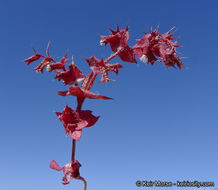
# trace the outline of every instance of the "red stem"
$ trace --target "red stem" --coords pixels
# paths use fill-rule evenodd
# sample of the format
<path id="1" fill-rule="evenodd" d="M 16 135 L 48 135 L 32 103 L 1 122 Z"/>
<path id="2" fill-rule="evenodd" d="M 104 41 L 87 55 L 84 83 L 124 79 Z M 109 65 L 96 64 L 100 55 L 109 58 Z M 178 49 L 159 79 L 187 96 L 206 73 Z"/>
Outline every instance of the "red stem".
<path id="1" fill-rule="evenodd" d="M 97 75 L 95 72 L 94 74 L 89 82 L 86 86 L 85 90 L 90 90 L 91 89 L 90 85 L 93 84 L 95 79 L 96 79 Z"/>
<path id="2" fill-rule="evenodd" d="M 72 156 L 71 161 L 73 162 L 75 159 L 75 154 L 76 144 L 76 140 L 73 139 L 72 144 Z M 78 86 L 78 83 L 75 83 L 75 86 Z M 80 109 L 81 109 L 81 108 L 80 107 Z"/>
<path id="3" fill-rule="evenodd" d="M 107 63 L 114 58 L 120 53 L 121 49 L 119 50 L 113 54 L 110 55 L 112 56 L 109 56 L 105 61 L 105 65 Z"/>
<path id="4" fill-rule="evenodd" d="M 72 156 L 71 161 L 73 162 L 75 159 L 75 154 L 76 144 L 76 140 L 73 139 L 72 144 Z"/>
<path id="5" fill-rule="evenodd" d="M 82 180 L 84 184 L 84 190 L 88 189 L 87 188 L 87 183 L 85 179 L 82 179 Z"/>
<path id="6" fill-rule="evenodd" d="M 89 82 L 86 86 L 86 90 L 90 90 L 92 85 L 94 82 L 97 76 L 97 75 L 95 72 L 94 74 Z M 76 140 L 73 139 L 72 144 L 72 159 L 71 157 L 72 163 L 75 159 L 75 154 L 76 144 Z M 105 64 L 107 63 L 119 54 L 120 50 L 119 50 L 110 56 L 105 60 Z M 77 109 L 76 109 L 77 111 L 81 110 L 82 106 L 82 104 L 84 100 L 81 102 L 79 102 L 81 103 L 77 105 Z M 84 183 L 84 190 L 86 190 L 87 186 L 87 183 L 85 179 L 81 179 Z M 78 86 L 78 83 L 75 83 L 75 86 Z"/>

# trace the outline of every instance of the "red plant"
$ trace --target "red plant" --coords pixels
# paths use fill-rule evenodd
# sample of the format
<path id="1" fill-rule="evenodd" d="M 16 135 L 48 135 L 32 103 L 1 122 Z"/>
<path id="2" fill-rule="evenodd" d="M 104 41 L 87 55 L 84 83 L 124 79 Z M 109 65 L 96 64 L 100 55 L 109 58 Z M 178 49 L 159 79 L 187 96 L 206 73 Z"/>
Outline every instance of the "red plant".
<path id="1" fill-rule="evenodd" d="M 72 57 L 72 62 L 69 66 L 68 70 L 66 70 L 65 66 L 69 60 L 67 57 L 67 52 L 58 63 L 49 55 L 49 43 L 46 50 L 46 56 L 40 54 L 33 48 L 35 55 L 32 56 L 24 60 L 28 65 L 33 62 L 43 58 L 41 62 L 34 70 L 39 73 L 43 73 L 44 68 L 47 67 L 47 72 L 52 72 L 53 70 L 56 74 L 54 78 L 66 85 L 71 85 L 67 91 L 58 91 L 58 94 L 62 96 L 77 96 L 77 107 L 75 111 L 67 105 L 64 108 L 63 112 L 56 112 L 56 114 L 63 125 L 66 134 L 73 139 L 72 152 L 72 157 L 70 163 L 61 168 L 54 160 L 51 161 L 50 168 L 60 171 L 63 170 L 64 174 L 62 181 L 64 185 L 69 184 L 71 178 L 82 180 L 84 183 L 84 189 L 86 190 L 87 185 L 86 180 L 80 176 L 79 168 L 82 166 L 75 158 L 75 151 L 76 141 L 81 139 L 82 129 L 93 126 L 98 120 L 100 116 L 94 116 L 90 110 L 82 110 L 82 106 L 86 98 L 93 99 L 102 99 L 106 100 L 112 98 L 91 92 L 90 91 L 98 74 L 102 75 L 101 76 L 100 82 L 107 83 L 113 79 L 109 79 L 109 72 L 111 71 L 118 74 L 118 69 L 122 68 L 122 65 L 118 63 L 113 64 L 109 64 L 109 61 L 118 56 L 121 60 L 126 62 L 137 63 L 136 58 L 137 56 L 142 62 L 147 62 L 153 65 L 156 62 L 163 62 L 167 68 L 176 66 L 180 69 L 185 66 L 181 62 L 181 57 L 178 58 L 176 49 L 178 47 L 177 41 L 173 41 L 171 30 L 163 34 L 159 34 L 158 27 L 153 31 L 151 29 L 149 34 L 145 33 L 141 39 L 138 39 L 136 44 L 132 47 L 128 44 L 129 36 L 128 26 L 124 29 L 120 30 L 118 25 L 116 30 L 111 29 L 111 35 L 101 37 L 100 45 L 105 45 L 110 44 L 113 54 L 104 60 L 103 58 L 100 60 L 93 56 L 89 58 L 85 58 L 89 66 L 92 71 L 89 74 L 85 75 L 77 68 Z M 78 85 L 82 82 L 81 86 Z"/>

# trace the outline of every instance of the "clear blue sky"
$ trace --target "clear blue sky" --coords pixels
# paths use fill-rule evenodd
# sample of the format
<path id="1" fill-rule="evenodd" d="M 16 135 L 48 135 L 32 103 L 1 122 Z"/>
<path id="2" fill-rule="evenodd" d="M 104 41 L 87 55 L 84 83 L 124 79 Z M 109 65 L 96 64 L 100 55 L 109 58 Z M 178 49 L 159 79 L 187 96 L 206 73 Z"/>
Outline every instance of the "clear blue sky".
<path id="1" fill-rule="evenodd" d="M 187 68 L 181 70 L 167 69 L 161 64 L 151 65 L 124 63 L 117 59 L 115 61 L 123 63 L 124 67 L 118 76 L 112 74 L 111 77 L 117 81 L 106 84 L 96 83 L 92 91 L 114 98 L 114 101 L 94 100 L 86 100 L 83 109 L 91 109 L 95 115 L 102 115 L 96 125 L 83 131 L 83 136 L 77 144 L 76 157 L 82 164 L 81 173 L 88 181 L 88 190 L 131 190 L 140 189 L 135 186 L 136 179 L 171 181 L 183 180 L 214 181 L 218 186 L 218 154 L 217 150 L 218 138 L 218 41 L 218 1 L 177 1 L 173 0 L 157 1 L 140 0 L 80 1 L 52 1 L 8 0 L 1 3 L 0 12 L 1 23 L 0 36 L 1 80 L 0 107 L 1 118 L 0 137 L 1 155 L 0 159 L 1 177 L 0 189 L 11 190 L 17 189 L 28 190 L 38 190 L 83 189 L 83 184 L 79 181 L 74 180 L 67 186 L 61 185 L 62 173 L 49 169 L 49 163 L 53 158 L 62 166 L 71 160 L 71 139 L 65 137 L 63 128 L 53 111 L 61 111 L 67 102 L 71 107 L 75 107 L 75 98 L 58 96 L 56 91 L 68 89 L 53 79 L 54 75 L 46 73 L 41 76 L 32 70 L 37 64 L 27 67 L 23 60 L 33 54 L 31 47 L 34 46 L 39 52 L 43 53 L 49 40 L 51 41 L 51 55 L 57 58 L 62 57 L 69 48 L 69 55 L 74 55 L 75 61 L 79 68 L 86 74 L 90 71 L 87 64 L 82 58 L 94 55 L 99 58 L 109 56 L 111 52 L 110 47 L 100 47 L 98 34 L 109 34 L 108 27 L 115 28 L 117 23 L 124 28 L 128 23 L 131 38 L 130 45 L 135 43 L 134 39 L 140 37 L 152 26 L 153 28 L 160 24 L 160 32 L 164 33 L 175 25 L 177 31 L 175 36 L 180 38 L 179 44 L 184 47 L 177 49 L 187 58 L 182 61 Z"/>

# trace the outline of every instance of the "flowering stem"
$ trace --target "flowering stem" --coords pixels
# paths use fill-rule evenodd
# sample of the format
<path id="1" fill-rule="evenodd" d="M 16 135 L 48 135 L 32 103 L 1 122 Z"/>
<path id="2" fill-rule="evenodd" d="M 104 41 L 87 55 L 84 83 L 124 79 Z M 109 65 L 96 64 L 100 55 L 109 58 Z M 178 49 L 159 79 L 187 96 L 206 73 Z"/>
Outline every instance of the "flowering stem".
<path id="1" fill-rule="evenodd" d="M 72 159 L 70 160 L 74 161 L 75 159 L 75 154 L 76 144 L 76 140 L 73 139 L 72 144 Z"/>

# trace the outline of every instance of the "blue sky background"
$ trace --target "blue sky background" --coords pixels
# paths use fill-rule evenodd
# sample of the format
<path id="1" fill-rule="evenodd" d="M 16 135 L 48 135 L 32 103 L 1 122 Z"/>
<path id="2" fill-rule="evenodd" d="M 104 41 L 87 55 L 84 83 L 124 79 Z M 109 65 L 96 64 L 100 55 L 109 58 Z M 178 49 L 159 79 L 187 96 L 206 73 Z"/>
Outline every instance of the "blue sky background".
<path id="1" fill-rule="evenodd" d="M 88 180 L 88 190 L 129 190 L 140 189 L 135 186 L 136 180 L 158 180 L 175 182 L 185 180 L 214 181 L 217 188 L 218 180 L 218 155 L 217 148 L 218 140 L 217 136 L 218 132 L 218 52 L 218 5 L 217 1 L 190 1 L 186 0 L 180 1 L 171 0 L 159 1 L 136 0 L 84 1 L 56 1 L 40 1 L 12 1 L 1 1 L 0 14 L 0 40 L 1 80 L 0 107 L 1 118 L 0 137 L 1 155 L 0 159 L 1 177 L 0 189 L 10 190 L 14 189 L 31 190 L 38 190 L 83 189 L 83 184 L 79 181 L 74 180 L 67 186 L 61 185 L 62 173 L 49 169 L 50 160 L 54 159 L 62 166 L 70 161 L 71 155 L 71 139 L 65 137 L 63 126 L 52 111 L 62 111 L 66 103 L 75 108 L 75 98 L 58 96 L 56 91 L 68 89 L 53 79 L 54 75 L 46 72 L 42 75 L 37 74 L 33 70 L 37 63 L 27 67 L 23 60 L 33 54 L 31 47 L 34 46 L 40 53 L 44 53 L 47 43 L 51 41 L 51 55 L 57 59 L 63 56 L 68 48 L 70 56 L 74 55 L 77 66 L 86 74 L 90 72 L 88 65 L 82 58 L 94 55 L 99 58 L 109 56 L 111 52 L 109 47 L 100 47 L 98 34 L 109 34 L 108 28 L 115 28 L 118 23 L 122 28 L 128 24 L 131 38 L 130 45 L 135 45 L 134 39 L 142 37 L 143 32 L 148 32 L 149 27 L 155 27 L 160 24 L 160 33 L 168 31 L 171 27 L 176 26 L 176 32 L 175 36 L 180 38 L 179 44 L 184 47 L 177 49 L 187 58 L 182 61 L 187 69 L 166 69 L 163 64 L 145 65 L 138 60 L 139 64 L 124 63 L 118 59 L 113 61 L 123 63 L 124 67 L 118 76 L 110 75 L 117 81 L 106 84 L 96 82 L 92 90 L 115 99 L 113 101 L 93 100 L 86 100 L 83 109 L 91 109 L 95 115 L 102 115 L 95 126 L 83 130 L 83 135 L 76 148 L 76 158 L 82 163 L 81 174 Z"/>

